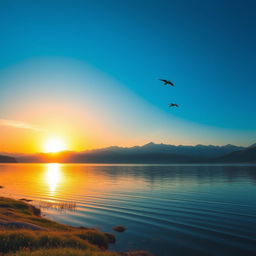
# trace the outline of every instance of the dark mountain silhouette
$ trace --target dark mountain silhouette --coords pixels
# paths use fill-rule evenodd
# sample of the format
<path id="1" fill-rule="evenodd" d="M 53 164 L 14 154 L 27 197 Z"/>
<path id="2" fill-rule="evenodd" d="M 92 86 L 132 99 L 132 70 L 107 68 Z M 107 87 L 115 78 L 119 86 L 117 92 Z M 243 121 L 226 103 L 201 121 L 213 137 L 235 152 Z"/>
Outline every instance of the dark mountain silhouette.
<path id="1" fill-rule="evenodd" d="M 209 162 L 214 159 L 218 158 L 231 152 L 245 149 L 244 147 L 234 146 L 235 145 L 215 146 L 211 145 L 205 146 L 206 145 L 186 146 L 180 145 L 180 146 L 161 144 L 156 144 L 151 142 L 142 146 L 126 147 L 119 147 L 115 146 L 99 149 L 83 151 L 84 152 L 75 152 L 67 151 L 58 153 L 48 154 L 41 153 L 32 155 L 26 155 L 16 156 L 19 162 L 54 162 L 87 163 L 190 163 Z"/>
<path id="2" fill-rule="evenodd" d="M 3 155 L 0 155 L 0 163 L 16 163 L 17 162 L 15 158 Z"/>
<path id="3" fill-rule="evenodd" d="M 216 161 L 220 162 L 224 162 L 243 163 L 256 163 L 256 143 L 242 150 L 235 151 L 223 156 L 216 159 Z"/>
<path id="4" fill-rule="evenodd" d="M 230 144 L 223 146 L 203 145 L 189 146 L 179 145 L 179 146 L 163 144 L 156 144 L 152 142 L 148 143 L 143 146 L 139 147 L 138 146 L 127 149 L 139 152 L 141 151 L 146 152 L 153 152 L 151 153 L 160 152 L 171 153 L 175 154 L 188 155 L 200 157 L 211 157 L 209 158 L 221 156 L 228 153 L 232 152 L 236 150 L 244 149 L 244 147 L 235 146 Z"/>
<path id="5" fill-rule="evenodd" d="M 256 147 L 256 143 L 253 144 L 248 147 L 249 148 Z"/>

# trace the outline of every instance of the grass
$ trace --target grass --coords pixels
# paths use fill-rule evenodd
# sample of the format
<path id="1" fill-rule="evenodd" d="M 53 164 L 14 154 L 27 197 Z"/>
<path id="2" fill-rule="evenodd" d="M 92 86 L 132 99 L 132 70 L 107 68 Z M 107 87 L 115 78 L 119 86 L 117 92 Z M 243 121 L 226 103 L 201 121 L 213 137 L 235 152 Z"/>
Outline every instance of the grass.
<path id="1" fill-rule="evenodd" d="M 82 250 L 86 250 L 88 249 L 93 250 L 97 249 L 96 245 L 91 244 L 88 240 L 82 239 L 77 236 L 72 232 L 54 232 L 23 230 L 19 230 L 17 231 L 4 231 L 0 232 L 0 251 L 4 253 L 15 252 L 24 248 L 28 248 L 31 250 L 36 250 L 44 248 L 45 249 L 68 248 L 73 248 Z"/>
<path id="2" fill-rule="evenodd" d="M 37 207 L 41 209 L 41 208 L 46 209 L 55 209 L 60 211 L 64 211 L 69 210 L 75 211 L 77 206 L 75 202 L 57 202 L 41 201 L 37 201 L 33 204 Z"/>
<path id="3" fill-rule="evenodd" d="M 42 249 L 35 251 L 31 251 L 25 250 L 12 254 L 7 255 L 9 256 L 118 256 L 118 254 L 113 252 L 105 251 L 86 251 L 75 249 L 65 248 L 67 249 Z"/>
<path id="4" fill-rule="evenodd" d="M 97 253 L 98 250 L 101 253 L 108 248 L 108 244 L 115 241 L 115 237 L 113 235 L 98 231 L 99 230 L 84 228 L 77 228 L 58 223 L 47 219 L 40 216 L 41 211 L 37 208 L 21 200 L 15 200 L 8 198 L 0 197 L 0 252 L 5 253 L 17 253 L 17 255 L 34 255 L 37 251 L 39 256 L 45 250 L 56 250 L 52 253 L 58 253 L 62 250 L 71 249 L 78 251 L 80 256 L 82 252 L 85 255 L 102 255 Z M 103 255 L 108 255 L 106 250 Z M 27 251 L 23 252 L 25 247 Z M 26 229 L 23 229 L 25 225 Z"/>
<path id="5" fill-rule="evenodd" d="M 0 223 L 3 222 L 18 222 L 32 224 L 37 226 L 41 228 L 41 229 L 60 230 L 64 231 L 65 230 L 67 231 L 72 229 L 71 227 L 49 220 L 40 216 L 41 212 L 40 209 L 37 208 L 25 202 L 20 200 L 16 200 L 8 198 L 0 197 Z"/>
<path id="6" fill-rule="evenodd" d="M 122 256 L 145 256 L 150 255 L 143 252 L 139 252 L 119 253 L 107 251 L 108 243 L 115 243 L 115 236 L 111 234 L 102 232 L 95 229 L 83 228 L 85 227 L 78 228 L 58 223 L 42 217 L 39 209 L 21 200 L 16 200 L 8 198 L 0 197 L 0 255 L 17 256 Z"/>

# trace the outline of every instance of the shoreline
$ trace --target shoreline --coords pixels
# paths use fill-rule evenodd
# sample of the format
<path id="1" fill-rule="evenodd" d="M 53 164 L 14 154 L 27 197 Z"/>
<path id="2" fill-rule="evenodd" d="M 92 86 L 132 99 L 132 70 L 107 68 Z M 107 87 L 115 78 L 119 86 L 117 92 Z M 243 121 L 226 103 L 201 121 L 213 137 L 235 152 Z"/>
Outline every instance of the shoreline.
<path id="1" fill-rule="evenodd" d="M 59 256 L 63 255 L 70 256 L 151 256 L 153 255 L 145 251 L 121 252 L 108 251 L 109 244 L 117 242 L 113 234 L 103 232 L 96 229 L 83 227 L 74 227 L 53 221 L 41 216 L 41 210 L 23 200 L 17 200 L 0 196 L 0 255 L 17 256 L 41 256 L 45 255 L 50 256 Z"/>

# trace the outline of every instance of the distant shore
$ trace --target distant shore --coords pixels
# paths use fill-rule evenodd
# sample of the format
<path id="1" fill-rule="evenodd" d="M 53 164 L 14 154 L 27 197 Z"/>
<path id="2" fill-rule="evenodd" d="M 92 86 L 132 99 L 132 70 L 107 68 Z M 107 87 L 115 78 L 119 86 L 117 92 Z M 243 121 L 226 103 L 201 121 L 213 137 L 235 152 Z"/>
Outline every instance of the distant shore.
<path id="1" fill-rule="evenodd" d="M 237 146 L 229 144 L 222 146 L 204 145 L 186 146 L 182 145 L 178 146 L 165 144 L 156 144 L 151 142 L 142 146 L 136 146 L 127 148 L 115 146 L 92 150 L 86 150 L 81 152 L 69 151 L 63 151 L 48 153 L 22 154 L 11 154 L 11 156 L 3 155 L 0 154 L 0 162 L 10 162 L 31 163 L 90 163 L 111 164 L 115 163 L 124 164 L 195 164 L 217 163 L 221 164 L 232 163 L 256 163 L 256 143 L 255 143 L 248 147 Z"/>

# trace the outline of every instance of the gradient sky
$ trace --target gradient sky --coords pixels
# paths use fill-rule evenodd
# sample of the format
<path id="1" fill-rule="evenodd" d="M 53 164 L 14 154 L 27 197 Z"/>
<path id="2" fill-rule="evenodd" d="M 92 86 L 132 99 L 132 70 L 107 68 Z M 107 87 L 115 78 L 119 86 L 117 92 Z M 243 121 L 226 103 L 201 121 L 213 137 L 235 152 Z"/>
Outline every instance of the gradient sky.
<path id="1" fill-rule="evenodd" d="M 42 150 L 43 141 L 52 136 L 59 137 L 65 140 L 69 149 L 80 150 L 115 145 L 127 146 L 146 143 L 152 141 L 173 144 L 228 144 L 249 145 L 256 142 L 256 91 L 255 86 L 256 4 L 255 0 L 216 0 L 212 1 L 196 0 L 161 0 L 132 0 L 126 1 L 102 0 L 84 1 L 46 0 L 36 1 L 2 0 L 0 4 L 1 44 L 0 55 L 0 151 L 33 152 Z M 166 78 L 175 82 L 176 88 L 163 87 L 157 78 Z M 180 109 L 171 109 L 166 105 L 170 102 L 175 102 L 180 105 Z"/>

